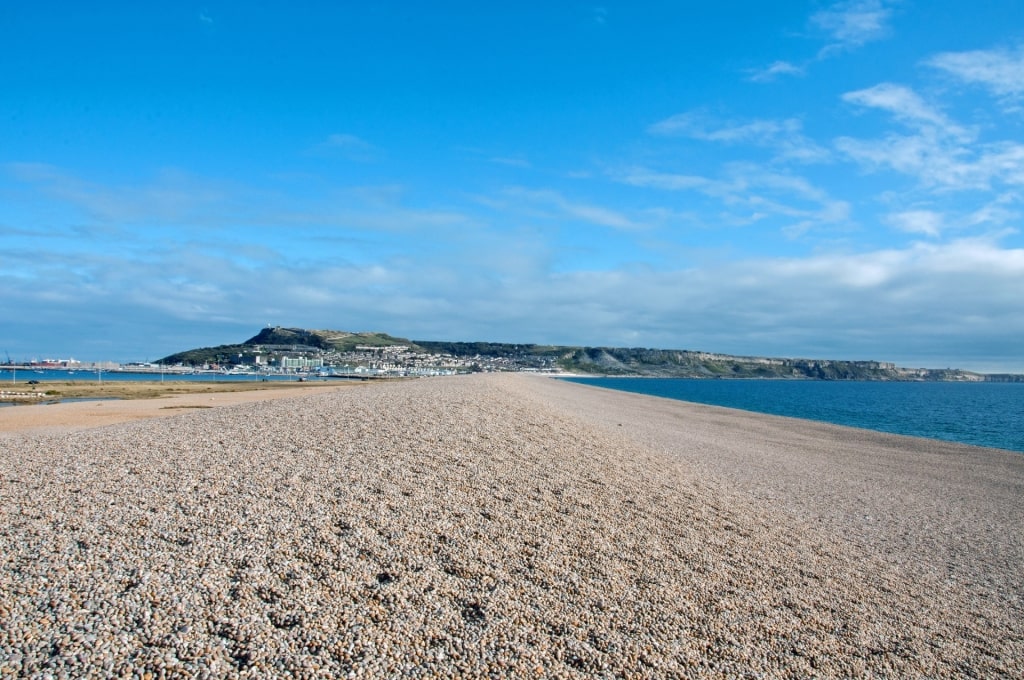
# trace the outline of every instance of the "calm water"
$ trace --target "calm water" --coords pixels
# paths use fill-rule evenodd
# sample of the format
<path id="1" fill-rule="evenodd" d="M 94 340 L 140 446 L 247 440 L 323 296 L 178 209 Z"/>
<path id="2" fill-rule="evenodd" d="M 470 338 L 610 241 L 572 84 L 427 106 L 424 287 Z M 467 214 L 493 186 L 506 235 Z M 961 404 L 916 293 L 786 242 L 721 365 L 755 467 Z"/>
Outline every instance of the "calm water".
<path id="1" fill-rule="evenodd" d="M 12 376 L 11 369 L 3 368 L 0 372 L 0 389 L 16 389 L 25 387 L 27 381 L 33 380 L 46 381 L 73 381 L 77 382 L 118 381 L 210 382 L 260 381 L 264 379 L 275 381 L 297 381 L 298 375 L 259 375 L 204 373 L 198 374 L 156 373 L 139 373 L 104 371 L 77 370 L 17 369 Z M 307 379 L 316 380 L 315 374 Z"/>
<path id="2" fill-rule="evenodd" d="M 40 388 L 46 389 L 45 383 L 50 381 L 95 382 L 147 381 L 180 382 L 251 382 L 266 379 L 272 381 L 297 381 L 298 375 L 266 375 L 197 374 L 147 373 L 138 373 L 118 372 L 78 370 L 16 369 L 13 373 L 9 368 L 2 368 L 0 372 L 0 390 L 27 391 L 32 388 L 26 383 L 31 380 L 37 380 L 41 382 Z M 0 401 L 0 407 L 24 405 Z M 321 380 L 314 375 L 307 376 L 307 380 Z M 80 399 L 65 398 L 58 401 L 76 401 Z"/>
<path id="3" fill-rule="evenodd" d="M 1024 383 L 946 383 L 753 380 L 650 379 L 624 378 L 573 378 L 574 382 L 662 397 L 845 425 L 885 432 L 952 441 L 1024 452 Z"/>

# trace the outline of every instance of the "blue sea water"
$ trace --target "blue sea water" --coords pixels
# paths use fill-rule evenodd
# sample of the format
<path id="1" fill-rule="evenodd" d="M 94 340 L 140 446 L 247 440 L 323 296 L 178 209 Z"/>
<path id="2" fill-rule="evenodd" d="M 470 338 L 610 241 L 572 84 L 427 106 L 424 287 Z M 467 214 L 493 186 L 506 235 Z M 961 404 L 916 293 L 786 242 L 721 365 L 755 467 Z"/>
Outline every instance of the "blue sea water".
<path id="1" fill-rule="evenodd" d="M 649 378 L 571 378 L 573 382 L 656 396 L 771 414 L 814 420 L 886 432 L 1024 452 L 1024 383 L 882 382 L 766 380 L 716 380 Z"/>
<path id="2" fill-rule="evenodd" d="M 29 388 L 28 381 L 39 380 L 45 390 L 45 383 L 52 381 L 85 383 L 137 381 L 188 382 L 250 382 L 266 380 L 271 381 L 297 381 L 299 376 L 292 374 L 240 374 L 200 373 L 192 374 L 149 372 L 142 373 L 115 371 L 74 370 L 18 368 L 14 370 L 4 367 L 0 372 L 0 390 L 23 391 Z M 18 405 L 8 402 L 0 402 L 0 407 Z M 304 377 L 308 380 L 322 380 L 314 375 Z M 78 400 L 64 398 L 57 400 L 62 402 Z"/>
<path id="3" fill-rule="evenodd" d="M 83 369 L 71 371 L 58 369 L 32 369 L 18 368 L 13 371 L 5 367 L 0 372 L 0 388 L 13 388 L 18 385 L 24 386 L 29 380 L 50 381 L 95 382 L 136 381 L 193 382 L 249 382 L 265 380 L 278 381 L 296 381 L 299 377 L 294 374 L 260 374 L 202 373 L 188 374 L 168 372 L 164 373 L 158 372 L 96 371 Z M 307 379 L 319 379 L 314 376 Z"/>

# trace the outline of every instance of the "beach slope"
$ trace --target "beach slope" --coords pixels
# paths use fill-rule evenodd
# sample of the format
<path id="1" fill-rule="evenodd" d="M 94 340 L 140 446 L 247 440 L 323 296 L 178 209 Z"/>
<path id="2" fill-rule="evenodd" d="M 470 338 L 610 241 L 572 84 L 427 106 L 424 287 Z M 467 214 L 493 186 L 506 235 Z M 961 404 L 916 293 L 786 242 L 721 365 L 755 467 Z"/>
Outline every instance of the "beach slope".
<path id="1" fill-rule="evenodd" d="M 482 375 L 384 384 L 181 413 L 172 417 L 66 432 L 23 432 L 0 439 L 0 675 L 128 675 L 134 670 L 181 677 L 340 677 L 359 672 L 370 677 L 603 677 L 1016 676 L 1024 665 L 1023 548 L 1024 456 L 661 400 L 521 375 Z"/>

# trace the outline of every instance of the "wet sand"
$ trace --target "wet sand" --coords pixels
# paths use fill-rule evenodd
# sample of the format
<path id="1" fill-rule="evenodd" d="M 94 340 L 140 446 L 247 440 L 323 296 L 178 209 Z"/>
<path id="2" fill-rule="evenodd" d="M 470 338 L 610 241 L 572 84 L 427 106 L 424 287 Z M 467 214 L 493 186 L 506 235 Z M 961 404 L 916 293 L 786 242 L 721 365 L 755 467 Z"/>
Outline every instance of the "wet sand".
<path id="1" fill-rule="evenodd" d="M 172 677 L 813 677 L 1017 677 L 1024 666 L 1024 456 L 657 399 L 520 375 L 485 375 L 383 384 L 180 413 L 176 417 L 60 432 L 7 433 L 0 467 L 0 674 L 101 675 L 147 671 Z"/>

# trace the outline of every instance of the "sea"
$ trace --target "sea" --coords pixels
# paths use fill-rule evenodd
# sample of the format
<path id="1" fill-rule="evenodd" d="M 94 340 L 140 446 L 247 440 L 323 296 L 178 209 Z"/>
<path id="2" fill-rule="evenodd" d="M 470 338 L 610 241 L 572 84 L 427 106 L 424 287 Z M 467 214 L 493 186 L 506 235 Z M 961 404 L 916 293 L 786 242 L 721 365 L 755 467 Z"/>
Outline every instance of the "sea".
<path id="1" fill-rule="evenodd" d="M 37 380 L 41 382 L 48 381 L 100 382 L 109 381 L 222 382 L 245 381 L 249 382 L 266 380 L 295 382 L 300 377 L 295 374 L 230 373 L 208 372 L 193 373 L 163 372 L 158 371 L 142 372 L 79 369 L 75 370 L 18 368 L 13 371 L 4 367 L 0 372 L 0 389 L 15 389 L 19 386 L 24 387 L 28 381 Z M 302 376 L 312 380 L 320 379 L 315 374 Z"/>
<path id="2" fill-rule="evenodd" d="M 89 383 L 136 381 L 179 382 L 212 382 L 297 381 L 300 376 L 293 374 L 219 373 L 213 372 L 191 373 L 165 372 L 138 372 L 82 369 L 76 370 L 17 368 L 13 371 L 5 366 L 0 372 L 0 390 L 27 391 L 31 388 L 30 381 L 39 381 L 41 387 L 45 388 L 45 383 L 54 381 Z M 97 400 L 94 398 L 62 398 L 43 402 L 50 403 Z M 328 380 L 315 374 L 301 376 L 307 381 Z M 0 401 L 0 407 L 26 405 Z"/>
<path id="3" fill-rule="evenodd" d="M 721 380 L 646 378 L 567 378 L 573 382 L 667 398 L 757 412 L 819 421 L 891 433 L 1004 449 L 1024 453 L 1024 383 L 901 382 L 764 380 Z"/>
<path id="4" fill-rule="evenodd" d="M 649 395 L 776 415 L 807 419 L 879 431 L 1024 452 L 1024 383 L 825 381 L 801 380 L 741 380 L 646 378 L 565 378 L 574 382 Z M 296 381 L 297 375 L 199 373 L 195 374 L 77 370 L 18 369 L 14 372 L 0 369 L 0 389 L 24 389 L 28 380 L 51 381 L 176 381 L 199 382 L 280 380 Z M 313 374 L 307 380 L 326 380 Z"/>

